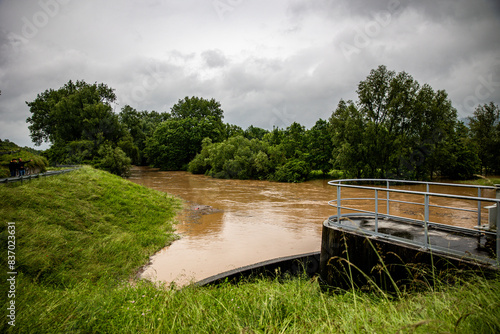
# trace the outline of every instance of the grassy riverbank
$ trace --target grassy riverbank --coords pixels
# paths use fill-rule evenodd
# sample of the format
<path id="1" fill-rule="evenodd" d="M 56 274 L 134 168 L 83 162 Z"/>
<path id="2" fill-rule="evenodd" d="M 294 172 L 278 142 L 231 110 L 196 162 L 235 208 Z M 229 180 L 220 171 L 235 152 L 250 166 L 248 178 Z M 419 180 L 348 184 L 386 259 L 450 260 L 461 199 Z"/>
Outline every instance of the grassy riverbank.
<path id="1" fill-rule="evenodd" d="M 498 176 L 494 176 L 492 177 L 478 177 L 478 178 L 474 180 L 461 181 L 458 183 L 470 184 L 488 186 L 493 186 L 497 184 L 500 184 L 500 179 Z"/>
<path id="2" fill-rule="evenodd" d="M 139 186 L 108 173 L 85 167 L 79 171 L 25 183 L 0 186 L 1 243 L 7 244 L 7 222 L 15 222 L 17 283 L 15 301 L 15 327 L 8 326 L 6 317 L 9 298 L 2 303 L 0 331 L 10 333 L 151 333 L 322 333 L 381 332 L 386 333 L 431 332 L 492 333 L 500 331 L 500 278 L 489 280 L 478 277 L 449 286 L 443 283 L 430 287 L 428 292 L 409 292 L 396 296 L 355 291 L 322 292 L 317 281 L 299 277 L 282 281 L 259 279 L 236 285 L 224 285 L 220 287 L 189 287 L 179 290 L 168 287 L 159 289 L 149 282 L 130 283 L 138 268 L 147 262 L 149 256 L 175 238 L 172 228 L 173 218 L 180 206 L 180 201 L 163 193 Z M 3 297 L 8 287 L 5 275 L 7 266 L 5 253 L 1 260 Z"/>

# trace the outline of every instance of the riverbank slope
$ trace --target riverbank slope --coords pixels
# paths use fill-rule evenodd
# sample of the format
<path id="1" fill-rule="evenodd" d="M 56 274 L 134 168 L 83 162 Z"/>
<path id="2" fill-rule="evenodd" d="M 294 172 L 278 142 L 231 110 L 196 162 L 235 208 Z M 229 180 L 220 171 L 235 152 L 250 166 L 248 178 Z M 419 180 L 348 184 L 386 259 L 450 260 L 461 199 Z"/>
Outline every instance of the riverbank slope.
<path id="1" fill-rule="evenodd" d="M 279 280 L 258 279 L 236 285 L 224 284 L 219 287 L 188 287 L 179 291 L 168 287 L 161 289 L 145 281 L 131 281 L 139 267 L 146 263 L 153 253 L 174 240 L 173 221 L 181 201 L 164 193 L 148 189 L 102 171 L 86 167 L 80 170 L 56 177 L 0 187 L 1 242 L 6 245 L 10 235 L 15 236 L 15 295 L 2 302 L 0 333 L 87 333 L 91 332 L 108 333 L 221 333 L 288 332 L 292 333 L 329 332 L 429 332 L 493 333 L 500 330 L 500 279 L 488 280 L 475 276 L 473 280 L 457 279 L 454 287 L 439 283 L 427 287 L 427 292 L 402 292 L 396 296 L 374 291 L 368 292 L 335 290 L 328 292 L 322 291 L 317 280 L 302 277 Z M 1 259 L 3 297 L 13 290 L 5 275 L 9 264 L 5 252 Z M 8 323 L 11 302 L 14 301 L 14 327 Z"/>

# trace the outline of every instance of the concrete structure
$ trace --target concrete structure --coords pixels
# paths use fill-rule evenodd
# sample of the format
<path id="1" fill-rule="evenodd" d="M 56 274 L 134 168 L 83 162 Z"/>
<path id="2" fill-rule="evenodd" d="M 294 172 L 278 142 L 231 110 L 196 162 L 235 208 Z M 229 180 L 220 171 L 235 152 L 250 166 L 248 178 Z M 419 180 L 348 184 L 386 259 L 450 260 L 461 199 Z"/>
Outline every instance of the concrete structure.
<path id="1" fill-rule="evenodd" d="M 338 180 L 329 183 L 337 188 L 337 199 L 329 203 L 336 208 L 337 214 L 324 221 L 320 262 L 320 272 L 323 279 L 328 285 L 347 287 L 372 287 L 376 286 L 387 290 L 398 289 L 400 285 L 411 284 L 418 282 L 429 282 L 437 272 L 466 268 L 488 272 L 499 268 L 499 231 L 481 224 L 481 211 L 483 203 L 493 203 L 497 208 L 500 200 L 481 197 L 481 190 L 489 187 L 477 187 L 479 196 L 473 197 L 429 192 L 430 188 L 434 183 L 426 183 L 426 192 L 402 190 L 391 188 L 389 183 L 415 183 L 417 182 L 394 180 Z M 478 225 L 476 229 L 469 229 L 435 223 L 429 220 L 431 210 L 435 208 L 444 208 L 448 210 L 475 211 L 462 208 L 432 204 L 430 197 L 441 197 L 455 199 L 477 202 Z M 390 205 L 394 202 L 424 207 L 424 216 L 411 218 L 391 215 Z M 373 192 L 374 197 L 356 198 L 341 198 L 342 188 L 352 188 L 363 189 L 369 197 Z M 393 193 L 421 196 L 423 200 L 411 202 L 399 199 L 395 201 Z M 369 206 L 376 210 L 363 209 L 352 203 L 360 200 L 373 202 Z M 500 210 L 497 210 L 493 219 L 500 222 Z M 387 205 L 378 205 L 384 200 Z M 365 185 L 355 185 L 362 181 Z M 386 187 L 373 186 L 374 183 Z M 384 192 L 382 198 L 378 192 Z"/>
<path id="2" fill-rule="evenodd" d="M 268 277 L 280 277 L 288 275 L 294 275 L 305 274 L 309 276 L 315 275 L 319 270 L 320 252 L 313 252 L 304 254 L 290 256 L 273 259 L 242 267 L 238 268 L 212 276 L 197 282 L 195 284 L 200 286 L 209 285 L 217 285 L 225 282 L 234 283 L 246 278 L 263 276 Z"/>

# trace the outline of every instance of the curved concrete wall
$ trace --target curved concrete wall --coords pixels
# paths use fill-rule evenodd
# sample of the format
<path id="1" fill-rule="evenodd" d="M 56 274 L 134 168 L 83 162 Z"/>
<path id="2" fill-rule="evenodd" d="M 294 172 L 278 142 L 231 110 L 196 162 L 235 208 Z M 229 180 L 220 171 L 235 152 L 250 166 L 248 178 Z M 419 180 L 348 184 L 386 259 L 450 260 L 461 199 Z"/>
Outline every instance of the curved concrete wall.
<path id="1" fill-rule="evenodd" d="M 319 272 L 319 268 L 320 252 L 312 252 L 314 253 L 309 253 L 273 259 L 238 268 L 212 276 L 197 282 L 195 284 L 200 286 L 209 285 L 215 285 L 227 282 L 235 283 L 244 278 L 256 276 L 275 277 L 279 275 L 283 276 L 287 274 L 294 275 L 305 273 L 311 277 Z"/>

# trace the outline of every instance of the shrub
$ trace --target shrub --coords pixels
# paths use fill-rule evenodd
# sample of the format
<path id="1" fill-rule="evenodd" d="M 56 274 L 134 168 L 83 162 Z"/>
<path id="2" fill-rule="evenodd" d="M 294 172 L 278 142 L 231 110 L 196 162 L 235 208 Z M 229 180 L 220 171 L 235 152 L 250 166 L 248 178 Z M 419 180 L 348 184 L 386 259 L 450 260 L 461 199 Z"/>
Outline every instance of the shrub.
<path id="1" fill-rule="evenodd" d="M 100 157 L 94 161 L 94 166 L 98 168 L 120 176 L 127 176 L 131 166 L 131 159 L 127 157 L 123 150 L 118 147 L 114 148 L 114 150 L 110 144 L 103 144 L 99 149 L 98 153 Z"/>
<path id="2" fill-rule="evenodd" d="M 294 159 L 289 161 L 277 169 L 274 175 L 274 180 L 281 182 L 302 182 L 306 180 L 310 172 L 310 168 L 307 163 L 301 160 Z"/>

